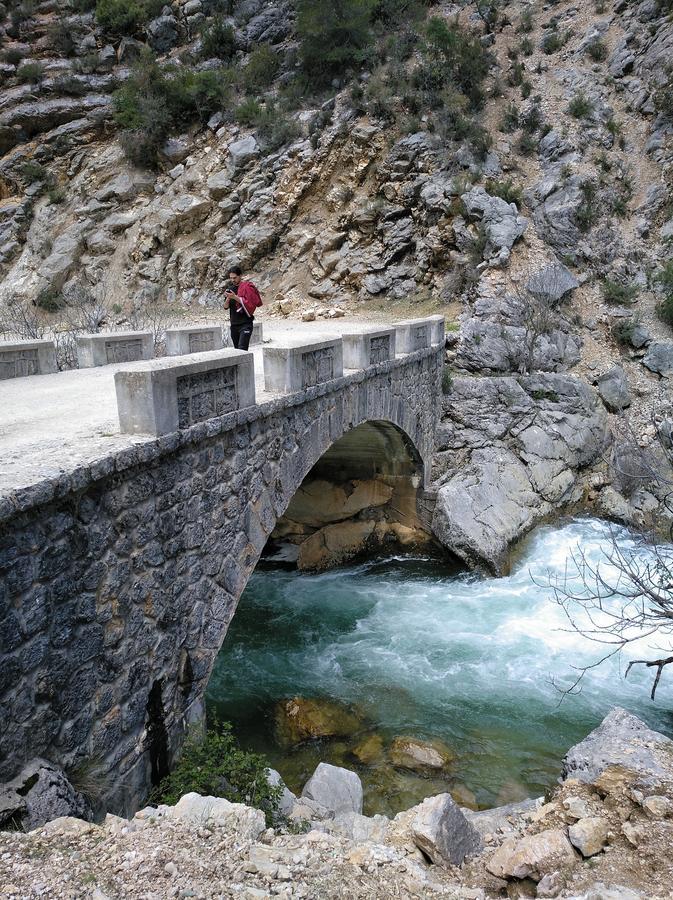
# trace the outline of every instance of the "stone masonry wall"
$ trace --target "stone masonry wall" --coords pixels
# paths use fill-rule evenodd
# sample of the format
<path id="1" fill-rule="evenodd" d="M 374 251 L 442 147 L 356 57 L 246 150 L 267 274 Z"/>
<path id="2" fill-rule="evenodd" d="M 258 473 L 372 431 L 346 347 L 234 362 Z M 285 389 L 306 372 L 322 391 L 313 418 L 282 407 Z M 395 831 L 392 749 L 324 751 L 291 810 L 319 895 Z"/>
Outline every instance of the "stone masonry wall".
<path id="1" fill-rule="evenodd" d="M 390 420 L 409 436 L 429 470 L 440 406 L 443 348 L 433 348 L 273 401 L 137 445 L 95 464 L 26 490 L 0 502 L 0 781 L 12 776 L 24 761 L 39 754 L 65 767 L 92 758 L 109 777 L 108 802 L 114 811 L 129 813 L 166 769 L 179 747 L 186 724 L 201 720 L 205 687 L 240 596 L 273 527 L 312 466 L 339 436 L 365 421 Z"/>

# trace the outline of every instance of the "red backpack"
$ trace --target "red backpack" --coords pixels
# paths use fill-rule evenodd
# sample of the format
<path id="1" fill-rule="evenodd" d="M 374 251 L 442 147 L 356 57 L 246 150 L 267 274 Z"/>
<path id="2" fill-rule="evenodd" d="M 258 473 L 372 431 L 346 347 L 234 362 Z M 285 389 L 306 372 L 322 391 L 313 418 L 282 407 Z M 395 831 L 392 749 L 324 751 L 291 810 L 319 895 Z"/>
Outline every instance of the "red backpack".
<path id="1" fill-rule="evenodd" d="M 256 309 L 264 304 L 263 303 L 259 291 L 253 283 L 249 281 L 241 281 L 237 290 L 237 298 L 240 302 L 241 308 L 248 316 L 252 318 Z"/>

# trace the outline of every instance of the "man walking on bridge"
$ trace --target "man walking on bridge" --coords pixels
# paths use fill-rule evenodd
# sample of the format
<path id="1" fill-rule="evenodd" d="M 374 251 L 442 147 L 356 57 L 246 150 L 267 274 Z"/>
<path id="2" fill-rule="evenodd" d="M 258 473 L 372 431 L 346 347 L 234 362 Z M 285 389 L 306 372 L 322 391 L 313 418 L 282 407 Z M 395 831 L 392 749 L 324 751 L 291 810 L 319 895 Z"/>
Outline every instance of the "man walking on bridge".
<path id="1" fill-rule="evenodd" d="M 225 292 L 224 308 L 229 309 L 230 317 L 230 329 L 233 347 L 237 349 L 248 350 L 249 345 L 253 330 L 255 309 L 263 304 L 258 290 L 252 281 L 242 281 L 242 269 L 238 266 L 232 266 L 228 271 L 229 284 Z"/>

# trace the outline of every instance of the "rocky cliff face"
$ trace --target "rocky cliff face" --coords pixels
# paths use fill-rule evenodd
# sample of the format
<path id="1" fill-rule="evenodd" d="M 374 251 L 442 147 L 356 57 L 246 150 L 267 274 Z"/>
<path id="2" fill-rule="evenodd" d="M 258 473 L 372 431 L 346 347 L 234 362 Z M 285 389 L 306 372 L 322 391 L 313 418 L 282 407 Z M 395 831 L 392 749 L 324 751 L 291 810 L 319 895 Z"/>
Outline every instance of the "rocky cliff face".
<path id="1" fill-rule="evenodd" d="M 459 23 L 492 52 L 481 122 L 490 138 L 477 142 L 436 128 L 432 109 L 392 123 L 376 86 L 390 83 L 389 72 L 370 67 L 352 84 L 337 81 L 325 94 L 297 102 L 284 136 L 270 144 L 263 131 L 240 124 L 226 103 L 205 122 L 177 130 L 159 149 L 157 171 L 129 165 L 112 121 L 112 92 L 128 80 L 145 43 L 165 62 L 220 72 L 217 61 L 203 59 L 201 30 L 217 10 L 205 0 L 175 0 L 132 37 L 116 38 L 93 15 L 47 1 L 5 18 L 0 113 L 0 308 L 43 299 L 49 328 L 84 292 L 102 307 L 96 323 L 123 324 L 147 306 L 168 306 L 187 315 L 218 305 L 228 266 L 234 260 L 250 270 L 264 292 L 270 314 L 312 319 L 349 312 L 405 318 L 436 307 L 453 320 L 442 434 L 435 468 L 440 491 L 434 527 L 462 557 L 501 572 L 509 541 L 555 508 L 588 498 L 603 513 L 625 521 L 670 523 L 673 515 L 664 501 L 670 485 L 673 355 L 672 329 L 655 314 L 666 288 L 658 275 L 670 259 L 673 233 L 673 121 L 664 96 L 672 84 L 666 68 L 673 55 L 673 27 L 666 2 L 617 0 L 580 8 L 566 0 L 541 6 L 518 2 L 500 3 L 495 25 L 484 23 L 472 4 L 439 4 L 431 13 Z M 246 0 L 229 7 L 233 58 L 243 71 L 262 44 L 273 49 L 280 66 L 264 98 L 266 105 L 297 78 L 293 5 Z"/>

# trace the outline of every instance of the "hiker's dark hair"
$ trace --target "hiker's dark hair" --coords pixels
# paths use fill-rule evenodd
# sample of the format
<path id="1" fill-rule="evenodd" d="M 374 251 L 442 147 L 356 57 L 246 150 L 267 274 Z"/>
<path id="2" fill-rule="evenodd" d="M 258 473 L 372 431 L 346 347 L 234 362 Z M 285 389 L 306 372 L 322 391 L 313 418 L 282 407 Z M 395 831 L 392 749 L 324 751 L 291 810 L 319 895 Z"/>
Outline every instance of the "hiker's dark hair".
<path id="1" fill-rule="evenodd" d="M 234 266 L 230 266 L 228 270 L 228 274 L 242 275 L 242 271 L 241 267 L 237 265 L 232 265 Z"/>

